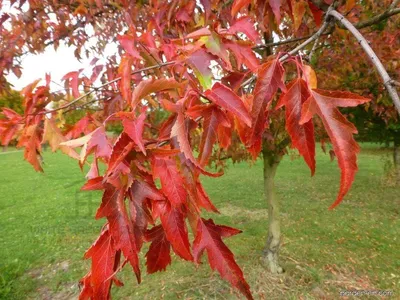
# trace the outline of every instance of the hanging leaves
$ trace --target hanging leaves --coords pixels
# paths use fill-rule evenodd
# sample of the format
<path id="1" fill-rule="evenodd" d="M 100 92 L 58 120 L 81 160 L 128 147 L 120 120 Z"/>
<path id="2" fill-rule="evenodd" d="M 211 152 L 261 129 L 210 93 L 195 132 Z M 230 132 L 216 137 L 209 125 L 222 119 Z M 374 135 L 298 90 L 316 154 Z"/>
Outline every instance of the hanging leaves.
<path id="1" fill-rule="evenodd" d="M 337 206 L 342 200 L 349 190 L 354 180 L 354 176 L 358 169 L 357 164 L 357 153 L 361 150 L 352 135 L 357 133 L 355 126 L 346 119 L 336 107 L 353 107 L 370 101 L 371 100 L 349 92 L 335 91 L 328 91 L 317 89 L 313 89 L 309 98 L 303 105 L 302 110 L 300 124 L 304 124 L 310 121 L 313 115 L 316 114 L 321 118 L 331 141 L 341 170 L 341 179 L 339 192 L 335 202 L 331 205 L 331 209 Z"/>
<path id="2" fill-rule="evenodd" d="M 70 72 L 63 77 L 66 91 L 50 92 L 51 78 L 48 74 L 42 87 L 38 79 L 22 90 L 24 114 L 5 108 L 0 119 L 0 140 L 4 146 L 17 139 L 17 147 L 24 147 L 24 158 L 38 171 L 42 171 L 42 143 L 48 143 L 53 151 L 59 150 L 78 160 L 82 170 L 88 170 L 82 190 L 103 193 L 96 217 L 106 219 L 100 235 L 84 256 L 92 261 L 90 271 L 82 278 L 80 299 L 110 299 L 111 284 L 123 285 L 115 276 L 126 265 L 130 265 L 139 283 L 141 279 L 140 261 L 142 248 L 147 242 L 146 265 L 148 274 L 166 270 L 173 258 L 199 263 L 203 253 L 207 253 L 209 265 L 248 299 L 252 299 L 250 288 L 241 270 L 223 239 L 237 234 L 241 231 L 201 217 L 203 210 L 219 213 L 202 185 L 202 175 L 220 176 L 224 166 L 223 159 L 231 158 L 235 161 L 258 157 L 263 144 L 281 155 L 290 141 L 304 159 L 313 175 L 315 171 L 315 137 L 324 127 L 333 145 L 332 157 L 336 155 L 341 172 L 340 192 L 331 208 L 335 207 L 349 191 L 357 169 L 356 156 L 359 150 L 353 136 L 357 131 L 338 109 L 366 103 L 368 99 L 351 93 L 317 89 L 317 77 L 312 67 L 303 65 L 301 57 L 289 56 L 284 63 L 281 55 L 267 57 L 264 44 L 278 32 L 279 40 L 304 37 L 315 31 L 314 19 L 317 26 L 321 24 L 324 12 L 308 0 L 275 0 L 263 1 L 235 0 L 231 3 L 205 0 L 195 1 L 162 1 L 148 2 L 114 1 L 109 6 L 97 0 L 72 5 L 66 4 L 60 9 L 58 1 L 32 1 L 22 10 L 22 1 L 12 1 L 16 14 L 1 16 L 0 91 L 8 89 L 6 74 L 14 73 L 17 77 L 23 75 L 19 57 L 23 51 L 40 53 L 51 43 L 56 49 L 62 41 L 75 47 L 75 56 L 94 56 L 89 69 Z M 331 58 L 325 62 L 326 69 L 319 79 L 324 81 L 337 80 L 331 72 L 336 61 L 334 43 L 329 43 Z M 118 41 L 118 53 L 109 56 L 107 41 Z M 390 47 L 395 48 L 396 40 L 395 35 L 384 37 Z M 355 1 L 347 1 L 345 8 L 349 10 L 355 8 Z M 89 25 L 94 27 L 95 35 L 89 35 L 86 30 Z M 207 168 L 216 165 L 219 173 L 211 173 Z M 69 117 L 67 113 L 76 111 L 78 115 Z M 344 64 L 347 73 L 353 70 Z M 96 43 L 90 42 L 93 37 L 98 39 Z M 56 15 L 49 18 L 49 10 Z M 286 47 L 286 40 L 278 47 Z M 324 5 L 333 2 L 325 0 Z M 284 48 L 275 51 L 289 51 Z"/>

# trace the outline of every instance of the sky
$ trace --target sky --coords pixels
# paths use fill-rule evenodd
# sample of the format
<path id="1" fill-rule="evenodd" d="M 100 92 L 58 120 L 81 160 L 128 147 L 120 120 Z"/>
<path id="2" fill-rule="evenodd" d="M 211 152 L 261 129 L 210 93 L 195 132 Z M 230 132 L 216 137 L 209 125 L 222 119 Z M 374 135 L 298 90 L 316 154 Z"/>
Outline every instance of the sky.
<path id="1" fill-rule="evenodd" d="M 50 73 L 53 81 L 63 85 L 61 78 L 67 73 L 71 71 L 76 71 L 82 68 L 88 69 L 90 62 L 88 59 L 83 59 L 80 63 L 74 56 L 74 52 L 72 48 L 67 48 L 66 46 L 60 45 L 56 52 L 53 47 L 48 47 L 44 53 L 36 55 L 27 54 L 22 61 L 22 76 L 18 79 L 14 74 L 10 74 L 7 78 L 10 83 L 14 85 L 14 89 L 20 90 L 37 79 L 44 79 L 46 73 Z M 55 84 L 53 82 L 51 86 L 52 90 L 61 88 Z"/>
<path id="2" fill-rule="evenodd" d="M 22 70 L 22 76 L 18 79 L 12 72 L 7 76 L 7 80 L 13 85 L 15 90 L 19 90 L 38 79 L 44 79 L 47 72 L 50 73 L 52 81 L 50 87 L 52 91 L 58 90 L 65 85 L 60 79 L 66 74 L 72 71 L 77 71 L 82 68 L 84 69 L 83 74 L 90 76 L 92 68 L 90 65 L 92 58 L 88 59 L 82 54 L 82 60 L 78 61 L 74 55 L 75 47 L 68 47 L 61 42 L 56 52 L 53 46 L 47 47 L 43 53 L 35 55 L 31 54 L 28 54 L 23 57 L 21 62 Z M 5 0 L 0 12 L 0 16 L 4 13 L 18 13 L 12 8 L 10 8 L 10 2 Z M 107 56 L 117 53 L 117 45 L 107 45 L 107 46 L 103 54 Z M 96 42 L 94 38 L 87 43 L 88 48 Z M 100 57 L 98 64 L 105 63 L 104 57 Z M 22 8 L 28 8 L 27 3 Z M 88 25 L 87 30 L 91 30 Z M 7 26 L 6 22 L 3 26 Z"/>

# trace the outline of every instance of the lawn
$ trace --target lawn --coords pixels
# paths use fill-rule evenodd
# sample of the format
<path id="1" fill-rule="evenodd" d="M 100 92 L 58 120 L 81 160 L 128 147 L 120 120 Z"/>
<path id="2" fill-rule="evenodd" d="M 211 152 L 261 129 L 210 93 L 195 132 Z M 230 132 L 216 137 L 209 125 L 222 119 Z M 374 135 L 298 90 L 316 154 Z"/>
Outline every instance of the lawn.
<path id="1" fill-rule="evenodd" d="M 384 152 L 372 145 L 365 145 L 359 157 L 359 171 L 352 189 L 340 206 L 332 211 L 327 209 L 335 199 L 339 182 L 339 172 L 336 162 L 331 163 L 328 155 L 319 152 L 317 158 L 317 173 L 312 179 L 304 162 L 300 159 L 292 159 L 288 155 L 282 162 L 277 175 L 277 189 L 281 204 L 283 240 L 281 260 L 286 271 L 283 275 L 271 276 L 260 263 L 260 255 L 265 241 L 267 225 L 267 212 L 262 193 L 262 162 L 258 161 L 252 166 L 246 163 L 230 165 L 223 177 L 216 179 L 204 178 L 205 187 L 222 214 L 213 216 L 216 223 L 234 226 L 242 230 L 242 234 L 226 240 L 242 267 L 256 299 L 337 299 L 340 291 L 352 289 L 373 290 L 392 290 L 393 298 L 400 297 L 400 238 L 399 234 L 400 188 L 388 183 L 384 175 L 384 163 L 390 153 Z M 0 155 L 0 299 L 75 299 L 79 292 L 77 282 L 89 267 L 89 262 L 82 259 L 84 252 L 97 236 L 103 222 L 94 220 L 94 213 L 101 200 L 100 193 L 78 191 L 84 182 L 84 175 L 80 172 L 76 162 L 60 154 L 44 153 L 45 174 L 38 174 L 23 160 L 21 151 Z M 235 299 L 239 296 L 204 263 L 198 267 L 173 256 L 174 261 L 166 272 L 143 276 L 142 284 L 138 286 L 131 271 L 127 266 L 119 277 L 126 285 L 121 288 L 113 288 L 114 299 Z"/>

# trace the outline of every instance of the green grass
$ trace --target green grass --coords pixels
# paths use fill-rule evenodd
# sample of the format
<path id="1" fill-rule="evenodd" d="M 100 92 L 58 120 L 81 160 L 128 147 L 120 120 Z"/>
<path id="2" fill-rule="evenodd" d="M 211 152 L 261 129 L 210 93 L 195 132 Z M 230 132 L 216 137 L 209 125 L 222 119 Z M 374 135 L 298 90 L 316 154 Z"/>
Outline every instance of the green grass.
<path id="1" fill-rule="evenodd" d="M 281 261 L 286 271 L 283 275 L 271 276 L 259 262 L 267 231 L 267 212 L 262 193 L 262 162 L 258 161 L 253 167 L 246 163 L 229 166 L 225 176 L 217 179 L 203 178 L 206 189 L 221 213 L 212 217 L 218 223 L 233 226 L 243 230 L 242 234 L 226 240 L 242 267 L 256 299 L 299 299 L 338 298 L 339 291 L 351 289 L 378 290 L 393 290 L 395 298 L 400 296 L 400 252 L 399 224 L 400 188 L 385 183 L 383 169 L 385 153 L 370 145 L 365 145 L 359 157 L 359 172 L 351 190 L 341 205 L 333 212 L 327 209 L 334 200 L 338 189 L 339 173 L 336 162 L 331 164 L 327 155 L 318 152 L 316 176 L 310 178 L 308 169 L 301 159 L 291 160 L 288 155 L 279 166 L 277 177 L 277 189 L 281 204 L 283 243 L 281 250 Z M 0 299 L 69 299 L 79 294 L 77 282 L 89 268 L 89 262 L 82 259 L 84 252 L 97 236 L 104 221 L 95 221 L 93 217 L 101 198 L 100 193 L 78 192 L 84 181 L 84 175 L 80 172 L 76 162 L 60 154 L 44 153 L 45 174 L 37 174 L 22 158 L 22 152 L 0 154 Z M 234 299 L 239 296 L 204 263 L 198 267 L 173 256 L 173 262 L 166 272 L 149 275 L 143 274 L 143 283 L 138 286 L 128 265 L 118 277 L 125 283 L 125 287 L 113 289 L 114 299 Z"/>

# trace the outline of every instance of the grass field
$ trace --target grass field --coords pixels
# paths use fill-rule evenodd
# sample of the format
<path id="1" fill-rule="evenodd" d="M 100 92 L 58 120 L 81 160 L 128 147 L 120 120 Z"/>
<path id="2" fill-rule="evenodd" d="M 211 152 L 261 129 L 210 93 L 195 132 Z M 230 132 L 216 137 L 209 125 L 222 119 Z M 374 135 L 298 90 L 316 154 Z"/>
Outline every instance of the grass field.
<path id="1" fill-rule="evenodd" d="M 400 228 L 399 224 L 400 200 L 400 188 L 386 184 L 383 171 L 384 158 L 390 154 L 378 150 L 377 146 L 364 146 L 359 159 L 359 172 L 353 187 L 343 203 L 333 212 L 327 209 L 335 199 L 339 181 L 339 171 L 336 163 L 330 163 L 329 156 L 318 152 L 316 176 L 310 178 L 308 169 L 302 160 L 286 157 L 279 168 L 277 176 L 277 189 L 281 204 L 283 240 L 281 261 L 286 271 L 283 275 L 272 276 L 260 265 L 260 256 L 266 236 L 267 212 L 262 193 L 262 162 L 258 161 L 254 166 L 244 163 L 230 166 L 223 177 L 216 179 L 204 178 L 205 187 L 222 214 L 213 217 L 217 223 L 229 225 L 242 229 L 243 233 L 227 240 L 244 272 L 256 299 L 338 299 L 340 291 L 353 289 L 372 290 L 392 290 L 392 298 L 400 299 Z M 23 160 L 21 152 L 0 154 L 0 299 L 74 299 L 79 293 L 77 282 L 89 267 L 89 262 L 82 260 L 83 254 L 97 235 L 104 221 L 95 221 L 93 216 L 101 198 L 100 193 L 78 192 L 84 181 L 84 175 L 80 172 L 76 162 L 60 154 L 44 153 L 45 174 L 38 174 Z M 127 266 L 119 277 L 125 283 L 125 287 L 113 289 L 114 299 L 234 299 L 239 296 L 205 264 L 197 267 L 174 256 L 174 261 L 167 271 L 149 276 L 144 274 L 142 284 L 138 286 L 131 271 Z"/>

